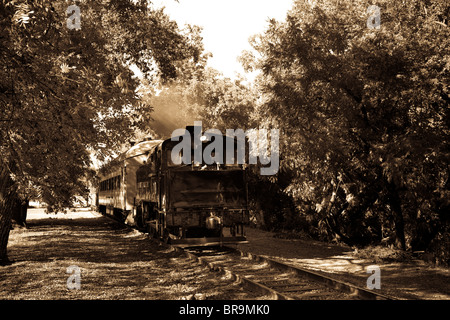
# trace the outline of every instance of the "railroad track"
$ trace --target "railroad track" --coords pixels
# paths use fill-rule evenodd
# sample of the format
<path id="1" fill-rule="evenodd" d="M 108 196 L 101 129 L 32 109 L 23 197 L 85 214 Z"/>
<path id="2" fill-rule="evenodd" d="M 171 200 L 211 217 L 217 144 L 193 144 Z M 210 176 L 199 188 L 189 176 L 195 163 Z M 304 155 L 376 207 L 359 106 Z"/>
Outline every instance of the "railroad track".
<path id="1" fill-rule="evenodd" d="M 218 247 L 177 247 L 166 244 L 174 250 L 181 251 L 190 259 L 195 260 L 205 265 L 211 270 L 223 273 L 240 282 L 245 289 L 266 296 L 270 299 L 283 300 L 395 300 L 395 298 L 384 295 L 338 280 L 328 277 L 307 269 L 295 267 L 275 260 L 226 246 Z M 107 215 L 103 215 L 130 228 L 139 229 L 127 225 Z M 162 241 L 150 237 L 151 241 Z"/>
<path id="2" fill-rule="evenodd" d="M 245 289 L 265 295 L 270 299 L 283 300 L 391 300 L 395 299 L 390 297 L 334 279 L 306 269 L 294 267 L 271 259 L 228 247 L 192 248 L 174 248 L 182 251 L 189 258 L 197 261 L 207 266 L 212 270 L 227 274 L 242 284 Z"/>

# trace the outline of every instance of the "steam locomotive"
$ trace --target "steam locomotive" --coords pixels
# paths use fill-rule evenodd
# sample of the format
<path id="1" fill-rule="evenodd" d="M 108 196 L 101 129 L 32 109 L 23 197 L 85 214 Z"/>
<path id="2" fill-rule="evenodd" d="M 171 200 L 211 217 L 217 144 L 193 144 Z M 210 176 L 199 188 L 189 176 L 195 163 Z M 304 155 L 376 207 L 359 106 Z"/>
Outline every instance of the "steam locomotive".
<path id="1" fill-rule="evenodd" d="M 222 146 L 233 146 L 232 154 L 236 155 L 238 146 L 236 136 L 217 135 L 212 139 L 203 139 L 197 146 L 192 138 L 189 148 L 178 152 L 180 138 L 193 137 L 197 128 L 189 125 L 182 135 L 163 140 L 146 140 L 135 145 L 106 166 L 99 177 L 98 200 L 98 211 L 113 217 L 147 232 L 153 237 L 159 238 L 176 246 L 214 245 L 246 242 L 244 227 L 249 221 L 247 177 L 245 164 L 235 162 L 216 161 L 212 163 L 204 159 L 200 160 L 193 155 L 211 147 L 219 138 Z M 217 152 L 217 156 L 225 156 Z M 190 161 L 176 161 L 182 159 Z"/>

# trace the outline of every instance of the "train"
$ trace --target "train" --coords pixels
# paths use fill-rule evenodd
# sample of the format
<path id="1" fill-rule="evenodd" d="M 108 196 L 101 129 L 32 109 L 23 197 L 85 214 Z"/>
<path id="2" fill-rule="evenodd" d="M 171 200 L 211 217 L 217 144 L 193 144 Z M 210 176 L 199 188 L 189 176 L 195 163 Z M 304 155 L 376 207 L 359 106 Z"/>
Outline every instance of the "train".
<path id="1" fill-rule="evenodd" d="M 230 163 L 223 161 L 216 161 L 212 163 L 203 159 L 199 161 L 194 156 L 196 149 L 205 150 L 214 140 L 217 144 L 217 139 L 223 139 L 222 146 L 233 146 L 232 153 L 237 154 L 238 143 L 236 137 L 224 135 L 216 136 L 211 140 L 206 139 L 196 146 L 192 138 L 189 152 L 173 152 L 181 138 L 187 134 L 193 137 L 196 129 L 194 126 L 187 126 L 183 135 L 162 140 L 147 139 L 134 145 L 104 167 L 98 177 L 97 205 L 100 213 L 108 215 L 129 225 L 149 233 L 153 237 L 176 246 L 210 246 L 243 243 L 247 242 L 245 228 L 249 223 L 248 190 L 248 181 L 246 165 L 237 161 Z M 174 161 L 174 153 L 190 161 Z"/>

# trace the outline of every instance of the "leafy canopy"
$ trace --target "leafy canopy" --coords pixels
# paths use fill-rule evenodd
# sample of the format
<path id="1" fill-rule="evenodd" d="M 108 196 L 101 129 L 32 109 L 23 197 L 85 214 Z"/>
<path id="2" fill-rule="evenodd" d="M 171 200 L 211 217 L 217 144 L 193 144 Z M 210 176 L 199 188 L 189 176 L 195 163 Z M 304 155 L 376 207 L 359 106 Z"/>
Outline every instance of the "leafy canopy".
<path id="1" fill-rule="evenodd" d="M 197 62 L 202 49 L 192 38 L 189 31 L 183 31 L 161 10 L 153 9 L 149 1 L 113 0 L 76 1 L 81 13 L 81 28 L 77 30 L 67 28 L 67 8 L 73 2 L 43 0 L 35 1 L 19 0 L 9 1 L 1 0 L 0 5 L 0 158 L 2 167 L 7 165 L 11 174 L 24 193 L 31 185 L 39 187 L 47 202 L 54 207 L 66 205 L 72 195 L 84 190 L 84 184 L 91 162 L 91 153 L 100 159 L 119 147 L 137 129 L 146 130 L 152 109 L 151 105 L 142 100 L 138 90 L 141 82 L 152 83 L 169 80 L 179 75 L 177 65 L 184 61 Z M 143 79 L 138 79 L 130 68 L 135 64 L 143 73 Z"/>
<path id="2" fill-rule="evenodd" d="M 252 43 L 256 53 L 247 53 L 242 57 L 248 69 L 261 71 L 256 83 L 262 95 L 258 119 L 282 128 L 281 170 L 293 176 L 286 190 L 293 196 L 303 214 L 307 215 L 319 234 L 340 238 L 352 243 L 361 243 L 390 236 L 389 231 L 393 232 L 403 248 L 405 244 L 402 233 L 407 228 L 406 240 L 413 246 L 421 229 L 429 223 L 437 228 L 425 232 L 432 238 L 446 222 L 440 215 L 449 205 L 449 139 L 450 109 L 449 75 L 450 67 L 449 7 L 447 1 L 377 1 L 381 14 L 380 29 L 367 28 L 367 1 L 316 0 L 310 1 L 297 0 L 283 23 L 272 20 L 266 32 L 253 38 Z"/>

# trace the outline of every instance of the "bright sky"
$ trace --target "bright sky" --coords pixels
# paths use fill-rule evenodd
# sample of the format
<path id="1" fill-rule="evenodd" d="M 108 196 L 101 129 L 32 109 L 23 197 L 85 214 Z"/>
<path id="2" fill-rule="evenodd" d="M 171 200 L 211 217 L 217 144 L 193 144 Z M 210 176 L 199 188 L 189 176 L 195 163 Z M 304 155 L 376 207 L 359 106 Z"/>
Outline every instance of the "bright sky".
<path id="1" fill-rule="evenodd" d="M 178 23 L 181 29 L 187 23 L 203 27 L 202 33 L 205 49 L 214 55 L 210 58 L 209 65 L 218 70 L 228 77 L 235 78 L 237 73 L 245 74 L 240 64 L 236 59 L 241 54 L 242 50 L 247 50 L 251 49 L 248 40 L 250 36 L 261 33 L 266 29 L 268 18 L 274 18 L 277 20 L 284 20 L 287 12 L 292 7 L 292 0 L 179 0 L 178 4 L 175 0 L 153 0 L 156 7 L 166 6 L 165 12 Z"/>

